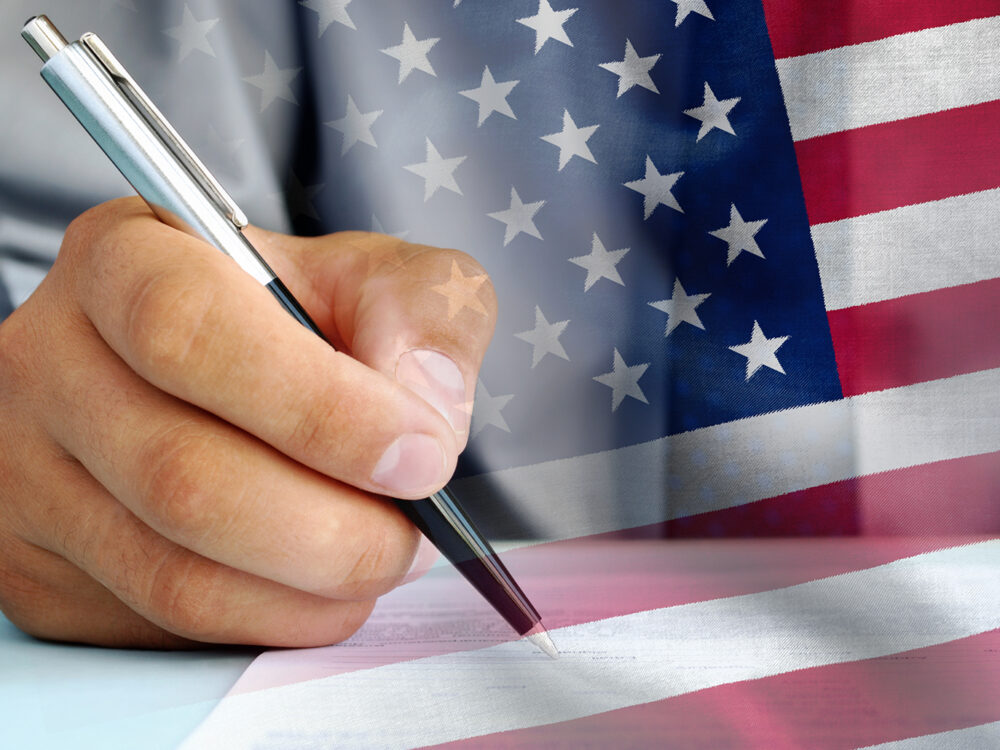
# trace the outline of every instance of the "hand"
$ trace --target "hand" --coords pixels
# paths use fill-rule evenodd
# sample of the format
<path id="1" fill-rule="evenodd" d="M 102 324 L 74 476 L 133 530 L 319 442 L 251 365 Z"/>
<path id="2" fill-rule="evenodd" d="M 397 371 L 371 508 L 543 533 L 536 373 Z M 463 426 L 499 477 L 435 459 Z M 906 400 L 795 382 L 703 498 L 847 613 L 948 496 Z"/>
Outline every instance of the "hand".
<path id="1" fill-rule="evenodd" d="M 312 646 L 344 640 L 366 620 L 376 597 L 402 582 L 415 556 L 419 534 L 385 496 L 423 498 L 445 485 L 467 438 L 476 376 L 495 322 L 495 297 L 485 274 L 471 257 L 359 231 L 306 240 L 250 229 L 250 239 L 317 322 L 337 351 L 300 325 L 260 286 L 217 249 L 159 223 L 139 199 L 122 199 L 89 210 L 69 226 L 56 264 L 35 293 L 0 326 L 0 608 L 20 628 L 41 638 L 117 646 L 174 647 L 200 642 Z"/>

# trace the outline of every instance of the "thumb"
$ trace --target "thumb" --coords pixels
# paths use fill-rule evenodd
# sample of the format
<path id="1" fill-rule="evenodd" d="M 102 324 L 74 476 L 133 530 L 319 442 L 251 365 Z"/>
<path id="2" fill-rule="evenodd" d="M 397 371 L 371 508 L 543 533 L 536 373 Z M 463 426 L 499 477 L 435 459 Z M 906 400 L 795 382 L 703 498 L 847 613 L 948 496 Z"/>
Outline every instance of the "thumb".
<path id="1" fill-rule="evenodd" d="M 464 252 L 409 243 L 379 233 L 345 232 L 314 238 L 295 238 L 254 228 L 248 232 L 249 238 L 335 346 L 365 364 L 407 386 L 436 408 L 454 429 L 459 451 L 466 446 L 478 371 L 496 324 L 496 295 L 484 269 Z"/>

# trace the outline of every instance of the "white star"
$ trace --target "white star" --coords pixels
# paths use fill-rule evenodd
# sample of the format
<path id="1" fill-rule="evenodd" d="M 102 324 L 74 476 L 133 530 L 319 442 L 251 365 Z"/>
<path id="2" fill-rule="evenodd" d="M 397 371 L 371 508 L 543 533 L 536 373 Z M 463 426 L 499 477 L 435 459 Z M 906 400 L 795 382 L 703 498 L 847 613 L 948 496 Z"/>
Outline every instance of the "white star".
<path id="1" fill-rule="evenodd" d="M 649 363 L 628 366 L 615 347 L 613 358 L 613 371 L 592 378 L 598 382 L 612 388 L 612 411 L 615 412 L 625 397 L 631 397 L 648 404 L 646 397 L 638 384 L 639 380 L 649 366 Z"/>
<path id="2" fill-rule="evenodd" d="M 701 121 L 701 125 L 696 140 L 699 141 L 713 129 L 719 129 L 736 136 L 727 115 L 740 100 L 740 96 L 720 101 L 716 97 L 706 81 L 704 87 L 704 98 L 702 106 L 683 111 L 685 114 Z"/>
<path id="3" fill-rule="evenodd" d="M 567 320 L 550 324 L 537 305 L 535 311 L 535 328 L 531 330 L 514 334 L 518 338 L 533 345 L 532 363 L 532 369 L 542 360 L 545 355 L 551 353 L 568 361 L 569 358 L 558 339 L 570 321 Z"/>
<path id="4" fill-rule="evenodd" d="M 727 262 L 728 267 L 741 252 L 745 251 L 763 258 L 765 257 L 754 238 L 757 232 L 767 223 L 767 219 L 745 222 L 733 203 L 731 205 L 730 224 L 726 227 L 714 231 L 710 231 L 709 234 L 725 241 L 729 244 Z"/>
<path id="5" fill-rule="evenodd" d="M 679 279 L 675 279 L 672 295 L 670 299 L 647 303 L 652 307 L 667 314 L 668 318 L 664 334 L 665 337 L 681 324 L 685 322 L 704 331 L 705 327 L 695 309 L 709 297 L 710 293 L 688 295 L 682 285 Z"/>
<path id="6" fill-rule="evenodd" d="M 430 38 L 422 40 L 417 40 L 410 29 L 407 23 L 404 23 L 403 36 L 400 44 L 380 51 L 398 60 L 400 64 L 398 83 L 401 84 L 413 70 L 417 69 L 436 77 L 436 74 L 427 57 L 429 50 L 438 42 L 440 38 Z"/>
<path id="7" fill-rule="evenodd" d="M 562 170 L 574 155 L 596 164 L 596 160 L 586 143 L 600 125 L 595 125 L 578 128 L 568 112 L 568 110 L 564 110 L 563 121 L 563 131 L 543 136 L 541 139 L 558 147 L 560 152 L 558 171 Z"/>
<path id="8" fill-rule="evenodd" d="M 616 267 L 617 263 L 629 252 L 630 248 L 624 248 L 607 252 L 603 243 L 595 232 L 592 239 L 592 247 L 591 254 L 570 258 L 569 261 L 588 270 L 584 288 L 586 293 L 599 279 L 605 278 L 624 287 L 624 284 Z"/>
<path id="9" fill-rule="evenodd" d="M 637 85 L 659 94 L 658 90 L 651 78 L 649 72 L 661 56 L 660 54 L 644 57 L 638 56 L 630 41 L 627 38 L 624 58 L 623 61 L 603 63 L 598 66 L 619 76 L 617 97 L 621 97 L 628 90 Z"/>
<path id="10" fill-rule="evenodd" d="M 659 204 L 665 205 L 683 214 L 683 210 L 671 192 L 674 185 L 685 172 L 680 172 L 661 175 L 647 154 L 645 165 L 645 175 L 642 179 L 624 183 L 625 187 L 640 193 L 644 196 L 644 219 L 648 219 Z"/>
<path id="11" fill-rule="evenodd" d="M 299 4 L 318 13 L 318 36 L 322 36 L 328 27 L 335 21 L 351 29 L 357 29 L 345 8 L 353 0 L 300 0 Z"/>
<path id="12" fill-rule="evenodd" d="M 456 169 L 467 157 L 462 156 L 443 159 L 428 137 L 426 140 L 426 162 L 405 166 L 404 168 L 424 178 L 425 182 L 425 191 L 424 198 L 425 202 L 440 188 L 445 188 L 462 196 L 462 193 L 454 178 L 453 174 Z"/>
<path id="13" fill-rule="evenodd" d="M 196 20 L 189 7 L 185 4 L 181 25 L 165 29 L 164 33 L 180 42 L 179 60 L 183 61 L 193 50 L 197 49 L 212 57 L 217 57 L 207 38 L 207 34 L 218 22 L 220 18 L 208 19 L 201 21 Z"/>
<path id="14" fill-rule="evenodd" d="M 379 110 L 367 113 L 361 113 L 350 95 L 347 96 L 346 116 L 338 120 L 326 122 L 324 124 L 342 133 L 343 139 L 341 155 L 345 154 L 354 144 L 361 142 L 377 148 L 377 144 L 371 132 L 372 123 L 382 114 L 383 110 Z"/>
<path id="15" fill-rule="evenodd" d="M 534 16 L 517 19 L 517 22 L 535 30 L 536 34 L 535 53 L 536 55 L 548 39 L 553 39 L 572 47 L 573 45 L 563 28 L 563 24 L 579 9 L 576 8 L 554 11 L 547 0 L 539 0 L 538 12 Z"/>
<path id="16" fill-rule="evenodd" d="M 491 396 L 482 381 L 478 380 L 477 384 L 473 409 L 470 437 L 474 438 L 484 429 L 491 425 L 509 433 L 510 429 L 501 412 L 508 402 L 513 399 L 514 395 Z"/>
<path id="17" fill-rule="evenodd" d="M 786 374 L 776 356 L 776 351 L 788 340 L 789 336 L 774 337 L 769 339 L 764 334 L 757 321 L 755 319 L 750 341 L 744 344 L 727 347 L 731 350 L 747 358 L 746 371 L 746 381 L 763 365 L 782 374 Z"/>
<path id="18" fill-rule="evenodd" d="M 691 12 L 697 13 L 714 21 L 715 20 L 705 1 L 706 0 L 672 0 L 678 7 L 676 16 L 675 27 L 679 26 Z"/>
<path id="19" fill-rule="evenodd" d="M 520 233 L 525 233 L 537 238 L 543 239 L 533 221 L 533 217 L 546 202 L 540 201 L 524 204 L 512 186 L 510 207 L 504 210 L 488 214 L 488 216 L 506 224 L 504 239 L 504 246 L 508 245 L 510 241 Z"/>
<path id="20" fill-rule="evenodd" d="M 260 111 L 263 112 L 275 99 L 279 98 L 297 105 L 297 100 L 290 86 L 290 81 L 300 72 L 301 68 L 280 69 L 267 51 L 265 51 L 264 68 L 262 73 L 241 79 L 260 89 L 262 93 Z"/>
<path id="21" fill-rule="evenodd" d="M 495 111 L 513 119 L 517 119 L 505 98 L 520 81 L 511 81 L 498 83 L 494 79 L 488 67 L 484 67 L 480 88 L 459 91 L 461 95 L 479 103 L 478 127 Z"/>

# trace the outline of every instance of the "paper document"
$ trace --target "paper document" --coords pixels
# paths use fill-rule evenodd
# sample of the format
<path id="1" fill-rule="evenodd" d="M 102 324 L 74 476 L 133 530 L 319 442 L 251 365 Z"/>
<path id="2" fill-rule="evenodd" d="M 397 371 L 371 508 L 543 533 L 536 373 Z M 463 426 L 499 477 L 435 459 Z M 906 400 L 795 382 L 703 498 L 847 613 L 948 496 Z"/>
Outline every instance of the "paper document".
<path id="1" fill-rule="evenodd" d="M 984 725 L 977 732 L 995 732 L 1000 708 L 991 697 L 1000 692 L 1000 539 L 961 544 L 927 540 L 854 540 L 766 540 L 711 542 L 626 542 L 586 545 L 556 544 L 508 553 L 513 571 L 542 611 L 561 656 L 553 661 L 525 641 L 510 641 L 501 621 L 451 569 L 439 569 L 383 598 L 370 623 L 344 645 L 263 654 L 183 748 L 413 747 L 466 741 L 470 747 L 641 746 L 672 739 L 715 747 L 862 746 Z"/>

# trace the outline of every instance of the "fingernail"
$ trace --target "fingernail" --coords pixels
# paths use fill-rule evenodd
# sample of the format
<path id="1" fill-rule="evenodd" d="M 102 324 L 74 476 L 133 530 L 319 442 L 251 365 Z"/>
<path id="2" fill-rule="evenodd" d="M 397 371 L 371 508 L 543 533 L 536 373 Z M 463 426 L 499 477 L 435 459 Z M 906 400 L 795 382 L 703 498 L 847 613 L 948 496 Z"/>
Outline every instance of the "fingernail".
<path id="1" fill-rule="evenodd" d="M 373 482 L 386 490 L 386 494 L 408 496 L 418 495 L 420 490 L 441 484 L 445 481 L 446 461 L 444 450 L 438 440 L 428 435 L 416 433 L 410 433 L 397 438 L 385 451 L 375 466 L 371 478 Z"/>
<path id="2" fill-rule="evenodd" d="M 396 370 L 397 381 L 419 395 L 438 410 L 446 419 L 460 438 L 464 438 L 468 432 L 471 418 L 471 404 L 467 398 L 464 378 L 458 366 L 451 358 L 437 351 L 426 349 L 416 349 L 405 352 L 399 359 Z"/>
<path id="3" fill-rule="evenodd" d="M 440 555 L 439 551 L 425 536 L 421 535 L 417 551 L 410 568 L 400 585 L 406 584 L 418 579 L 428 572 Z"/>

